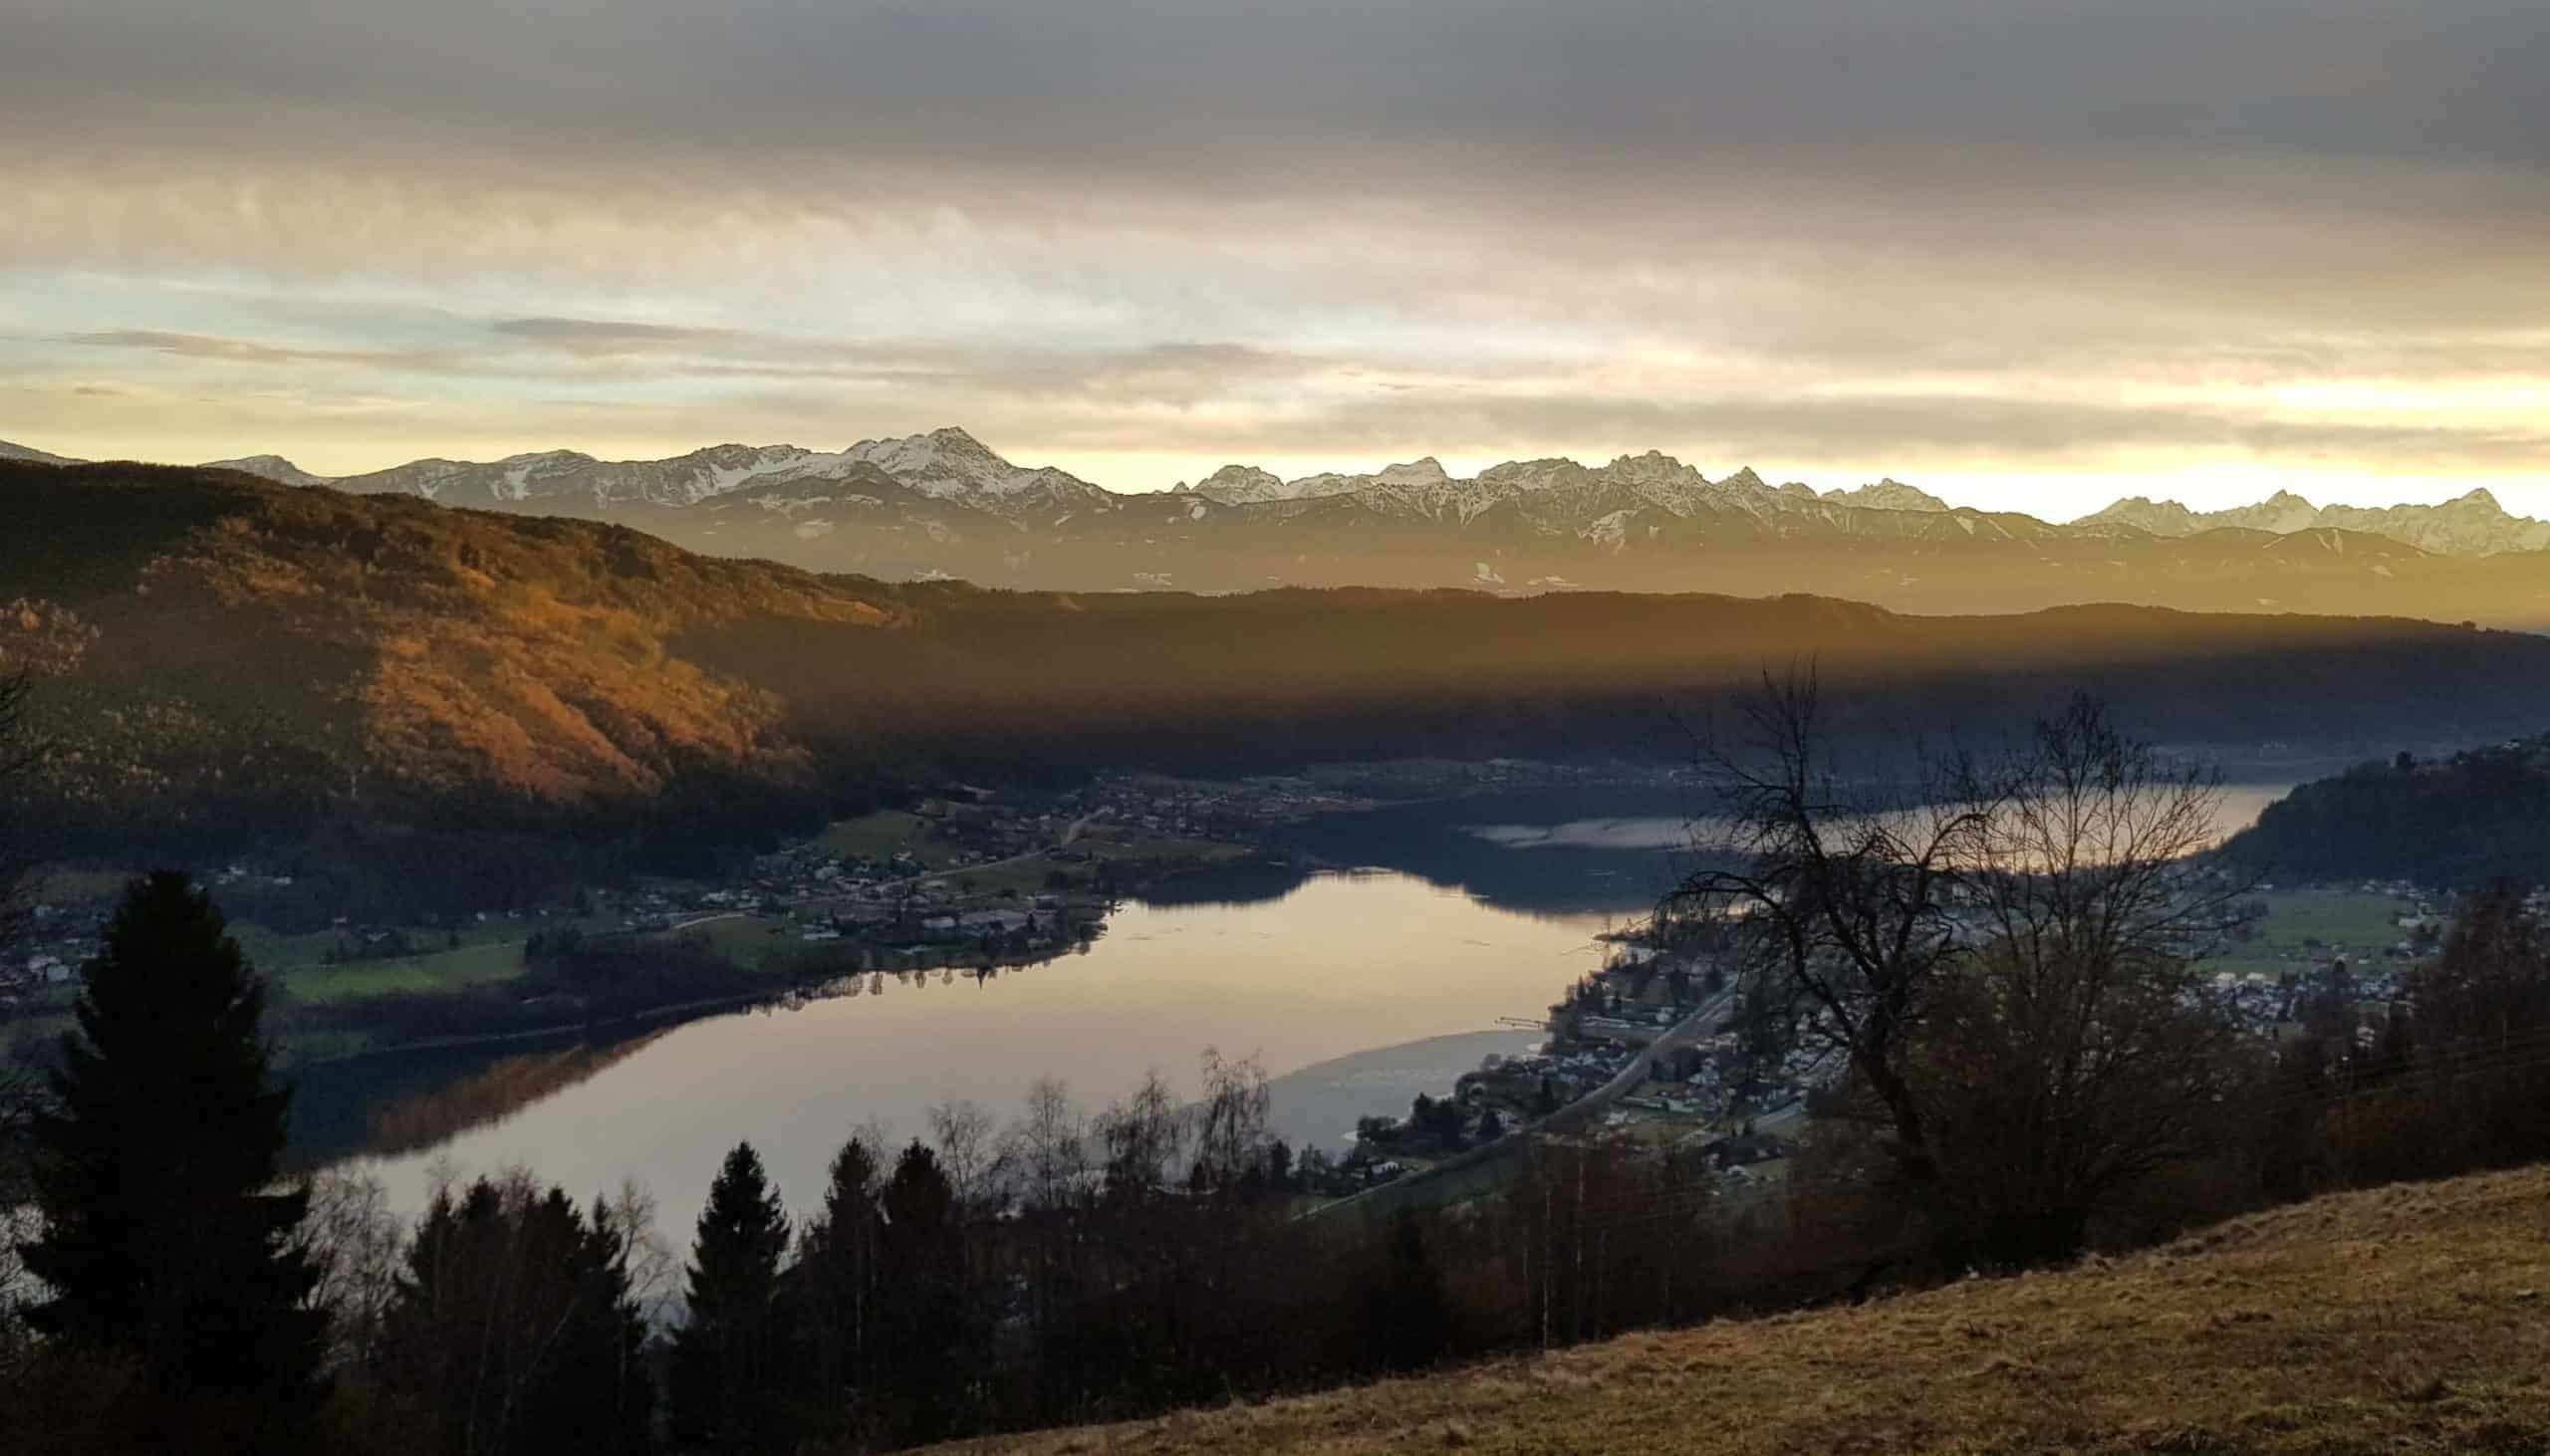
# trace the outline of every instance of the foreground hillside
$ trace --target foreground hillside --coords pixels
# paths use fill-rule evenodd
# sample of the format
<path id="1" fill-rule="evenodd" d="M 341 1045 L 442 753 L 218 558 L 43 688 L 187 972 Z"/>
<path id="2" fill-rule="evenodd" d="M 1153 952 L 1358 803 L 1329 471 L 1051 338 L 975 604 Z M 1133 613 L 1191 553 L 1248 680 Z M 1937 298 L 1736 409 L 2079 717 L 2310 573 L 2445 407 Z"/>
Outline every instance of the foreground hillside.
<path id="1" fill-rule="evenodd" d="M 2229 1224 L 2155 1253 L 2055 1274 L 1970 1283 L 1860 1308 L 1631 1336 L 1543 1357 L 1510 1359 L 1439 1376 L 1111 1427 L 1036 1434 L 992 1448 L 1020 1452 L 1330 1452 L 1434 1449 L 1727 1453 L 2310 1452 L 2535 1453 L 2550 1449 L 2550 1169 L 2342 1194 Z"/>

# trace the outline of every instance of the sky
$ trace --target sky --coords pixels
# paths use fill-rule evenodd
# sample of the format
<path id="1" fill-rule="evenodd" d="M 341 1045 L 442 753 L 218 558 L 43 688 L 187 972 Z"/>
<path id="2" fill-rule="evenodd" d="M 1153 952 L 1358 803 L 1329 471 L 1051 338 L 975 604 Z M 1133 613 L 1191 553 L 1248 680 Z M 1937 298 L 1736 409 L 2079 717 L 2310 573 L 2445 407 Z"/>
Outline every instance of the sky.
<path id="1" fill-rule="evenodd" d="M 1504 459 L 1666 450 L 1717 476 L 1743 466 L 1831 489 L 1893 475 L 1963 503 L 2067 518 L 2135 493 L 2220 508 L 2288 488 L 2321 502 L 2434 501 L 2484 485 L 2512 510 L 2550 514 L 2550 7 L 2521 0 L 1317 0 L 1278 7 L 1230 0 L 0 0 L 0 438 L 73 455 L 190 460 L 277 451 L 323 474 L 559 447 L 634 459 L 729 440 L 825 448 L 957 423 L 1019 462 L 1058 464 L 1115 489 L 1159 489 L 1237 460 L 1295 474 L 1434 455 L 1458 473 Z"/>

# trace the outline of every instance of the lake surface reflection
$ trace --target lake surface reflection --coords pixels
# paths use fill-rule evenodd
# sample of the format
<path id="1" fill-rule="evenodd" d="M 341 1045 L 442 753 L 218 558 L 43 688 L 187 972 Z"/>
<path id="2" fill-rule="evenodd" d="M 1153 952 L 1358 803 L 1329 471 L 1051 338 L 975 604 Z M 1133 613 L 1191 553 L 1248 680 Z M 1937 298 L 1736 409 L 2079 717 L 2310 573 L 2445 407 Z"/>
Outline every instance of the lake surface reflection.
<path id="1" fill-rule="evenodd" d="M 1359 1113 L 1402 1110 L 1416 1090 L 1440 1090 L 1488 1050 L 1521 1051 L 1534 1036 L 1496 1027 L 1501 1018 L 1536 1018 L 1571 981 L 1600 964 L 1599 932 L 1637 918 L 1676 876 L 1687 807 L 1667 792 L 1606 790 L 1500 796 L 1402 806 L 1299 825 L 1286 838 L 1320 872 L 1259 869 L 1176 880 L 1123 909 L 1087 953 L 985 979 L 931 972 L 800 1006 L 715 1016 L 590 1048 L 573 1043 L 394 1055 L 307 1071 L 295 1133 L 305 1157 L 329 1157 L 382 1144 L 379 1113 L 421 1092 L 451 1091 L 450 1137 L 404 1106 L 407 1153 L 367 1158 L 402 1207 L 419 1207 L 437 1164 L 467 1174 L 520 1165 L 584 1198 L 635 1177 L 659 1197 L 669 1228 L 683 1227 L 727 1148 L 749 1137 L 797 1209 L 815 1198 L 828 1160 L 857 1124 L 875 1118 L 898 1139 L 925 1131 L 926 1108 L 947 1098 L 972 1098 L 1006 1122 L 1037 1076 L 1054 1075 L 1091 1110 L 1128 1092 L 1153 1067 L 1191 1093 L 1202 1049 L 1257 1058 L 1276 1081 L 1275 1122 L 1295 1142 L 1338 1140 Z M 2225 798 L 2224 831 L 2246 824 L 2282 787 L 2241 786 Z M 528 1106 L 502 1100 L 510 1088 L 529 1089 Z"/>
<path id="2" fill-rule="evenodd" d="M 673 1029 L 580 1083 L 437 1147 L 372 1163 L 403 1207 L 419 1204 L 437 1160 L 469 1173 L 520 1164 L 584 1197 L 635 1175 L 685 1219 L 733 1142 L 752 1139 L 787 1194 L 811 1200 L 829 1159 L 857 1123 L 876 1117 L 899 1138 L 924 1131 L 926 1107 L 951 1096 L 979 1100 L 1005 1121 L 1038 1075 L 1058 1076 L 1092 1108 L 1125 1093 L 1153 1066 L 1190 1093 L 1201 1049 L 1257 1058 L 1274 1075 L 1372 1048 L 1493 1027 L 1500 1017 L 1536 1017 L 1573 978 L 1596 967 L 1602 914 L 1519 915 L 1404 873 L 1314 874 L 1279 896 L 1242 904 L 1128 905 L 1087 953 L 978 982 L 968 974 L 885 978 L 881 990 L 780 1009 L 711 1017 Z M 1335 1108 L 1326 1104 L 1281 1129 L 1295 1137 L 1335 1138 Z M 1377 1106 L 1402 1106 L 1409 1094 L 1384 1080 L 1371 1082 Z"/>

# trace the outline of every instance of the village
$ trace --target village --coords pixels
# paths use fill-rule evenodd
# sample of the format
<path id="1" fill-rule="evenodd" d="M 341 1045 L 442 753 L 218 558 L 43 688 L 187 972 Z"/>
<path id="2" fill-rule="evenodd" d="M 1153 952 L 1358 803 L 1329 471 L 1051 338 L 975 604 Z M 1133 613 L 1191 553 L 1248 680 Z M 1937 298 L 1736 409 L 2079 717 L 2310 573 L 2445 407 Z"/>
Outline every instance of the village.
<path id="1" fill-rule="evenodd" d="M 254 920 L 255 906 L 295 885 L 289 866 L 233 863 L 196 871 L 219 903 L 235 906 L 232 929 L 287 1006 L 295 1000 L 343 1006 L 379 994 L 474 990 L 509 980 L 535 964 L 584 950 L 674 941 L 706 948 L 736 967 L 738 994 L 778 994 L 845 974 L 1023 964 L 1067 954 L 1097 937 L 1121 897 L 1173 876 L 1283 858 L 1263 846 L 1269 826 L 1371 806 L 1372 800 L 1296 777 L 1209 783 L 1122 775 L 1062 794 L 1033 796 L 959 785 L 830 827 L 820 835 L 705 880 L 644 877 L 579 886 L 553 903 L 488 909 L 423 923 L 376 923 L 341 914 L 322 927 L 271 928 Z M 66 1025 L 81 966 L 99 952 L 101 924 L 127 874 L 88 867 L 51 874 L 32 909 L 24 953 L 0 963 L 0 1042 L 19 1048 Z"/>
<path id="2" fill-rule="evenodd" d="M 1845 1070 L 1834 1048 L 1810 1045 L 1783 1027 L 1743 1021 L 1723 967 L 1704 950 L 1662 939 L 1651 924 L 1612 934 L 1603 969 L 1575 983 L 1549 1013 L 1543 1046 L 1520 1056 L 1495 1055 L 1458 1080 L 1447 1096 L 1419 1095 L 1406 1115 L 1362 1118 L 1352 1148 L 1325 1170 L 1327 1191 L 1346 1194 L 1429 1172 L 1530 1128 L 1618 1136 L 1655 1157 L 1694 1159 L 1728 1191 L 1763 1191 L 1778 1184 L 1818 1095 L 1840 1083 Z M 2370 1052 L 2393 1017 L 2406 1011 L 2408 971 L 2436 952 L 2454 897 L 2401 879 L 2288 888 L 2259 883 L 2229 944 L 2198 963 L 2197 993 L 2243 1034 L 2270 1043 L 2298 1035 L 2314 1019 L 2342 1018 L 2359 1048 Z M 1970 914 L 1951 917 L 1957 938 L 1979 942 L 1984 927 Z M 2535 916 L 2550 911 L 2550 891 L 2534 891 L 2525 904 Z"/>

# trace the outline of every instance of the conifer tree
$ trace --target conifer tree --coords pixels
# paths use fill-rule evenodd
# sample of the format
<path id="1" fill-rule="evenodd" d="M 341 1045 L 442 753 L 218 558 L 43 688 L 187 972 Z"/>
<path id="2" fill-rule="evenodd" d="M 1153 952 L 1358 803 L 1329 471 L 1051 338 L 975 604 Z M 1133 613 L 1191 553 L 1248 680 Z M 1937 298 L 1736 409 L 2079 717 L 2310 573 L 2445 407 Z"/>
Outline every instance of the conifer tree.
<path id="1" fill-rule="evenodd" d="M 27 1267 L 53 1291 L 26 1316 L 35 1329 L 70 1344 L 131 1357 L 185 1422 L 251 1430 L 261 1449 L 289 1446 L 320 1400 L 326 1315 L 311 1304 L 318 1271 L 294 1238 L 307 1210 L 308 1190 L 279 1183 L 290 1092 L 273 1081 L 259 1027 L 265 990 L 208 897 L 178 872 L 161 870 L 129 884 L 76 1006 L 78 1030 L 65 1034 L 49 1106 L 33 1119 L 35 1196 L 42 1233 L 22 1249 Z"/>
<path id="2" fill-rule="evenodd" d="M 790 1364 L 780 1297 L 782 1264 L 790 1233 L 781 1201 L 750 1142 L 742 1142 L 727 1155 L 700 1215 L 687 1287 L 688 1321 L 674 1336 L 670 1380 L 672 1430 L 678 1445 L 737 1451 L 770 1449 L 781 1443 L 786 1421 L 783 1375 Z"/>
<path id="3" fill-rule="evenodd" d="M 469 1456 L 560 1451 L 635 1453 L 650 1445 L 651 1391 L 639 1356 L 646 1330 L 629 1284 L 628 1235 L 598 1203 L 589 1219 L 555 1187 L 544 1196 L 525 1178 L 499 1185 L 481 1177 L 456 1199 L 448 1189 L 438 1191 L 418 1225 L 395 1296 L 384 1314 L 377 1376 L 418 1416 L 417 1435 L 424 1448 Z"/>
<path id="4" fill-rule="evenodd" d="M 880 1260 L 884 1275 L 879 1293 L 878 1395 L 896 1437 L 916 1444 L 953 1434 L 962 1412 L 972 1350 L 964 1285 L 965 1233 L 954 1188 L 934 1153 L 915 1138 L 903 1151 L 880 1196 Z"/>
<path id="5" fill-rule="evenodd" d="M 878 1186 L 881 1170 L 868 1143 L 853 1137 L 834 1158 L 822 1211 L 805 1230 L 796 1271 L 804 1317 L 805 1351 L 814 1405 L 817 1409 L 840 1408 L 865 1381 L 873 1334 L 878 1263 Z"/>

